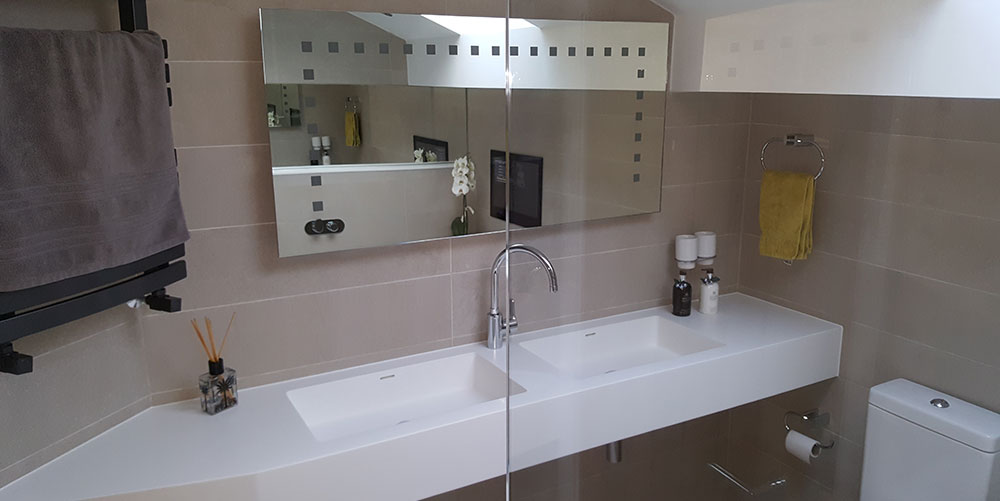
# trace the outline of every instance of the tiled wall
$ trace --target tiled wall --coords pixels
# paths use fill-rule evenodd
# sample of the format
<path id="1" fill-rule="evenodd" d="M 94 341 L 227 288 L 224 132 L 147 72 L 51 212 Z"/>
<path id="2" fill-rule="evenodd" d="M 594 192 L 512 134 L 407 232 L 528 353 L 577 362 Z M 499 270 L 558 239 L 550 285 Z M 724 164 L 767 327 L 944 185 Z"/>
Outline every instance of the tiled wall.
<path id="1" fill-rule="evenodd" d="M 732 411 L 733 455 L 761 468 L 762 477 L 784 469 L 795 481 L 787 499 L 855 499 L 858 495 L 869 387 L 900 376 L 1000 412 L 1000 336 L 1000 199 L 995 188 L 1000 184 L 1000 101 L 803 95 L 754 95 L 746 178 L 740 290 L 844 325 L 844 338 L 840 377 Z M 817 184 L 814 254 L 806 261 L 790 266 L 759 256 L 757 214 L 760 172 L 756 157 L 765 138 L 801 131 L 814 133 L 827 150 L 827 167 Z M 831 412 L 838 445 L 808 467 L 782 451 L 782 414 L 786 409 L 805 410 L 818 407 Z M 769 150 L 767 159 L 779 168 L 812 167 L 816 161 L 813 151 Z"/>
<path id="2" fill-rule="evenodd" d="M 121 308 L 18 342 L 17 347 L 36 356 L 36 372 L 29 376 L 0 378 L 0 400 L 19 404 L 0 406 L 0 419 L 18 438 L 0 451 L 0 484 L 6 483 L 149 405 L 194 397 L 194 379 L 205 370 L 203 355 L 188 323 L 192 317 L 209 316 L 222 326 L 234 310 L 238 317 L 224 358 L 239 370 L 243 387 L 484 339 L 488 291 L 488 267 L 504 242 L 500 234 L 285 259 L 277 258 L 267 130 L 261 111 L 264 98 L 257 7 L 281 7 L 484 15 L 504 15 L 504 1 L 432 0 L 414 1 L 226 0 L 158 0 L 148 2 L 150 26 L 169 40 L 173 96 L 172 118 L 179 162 L 182 197 L 192 237 L 187 246 L 188 278 L 170 289 L 184 300 L 184 313 L 165 314 Z M 736 288 L 738 267 L 740 190 L 733 188 L 742 178 L 742 156 L 728 153 L 745 150 L 745 135 L 734 134 L 735 145 L 713 149 L 713 160 L 697 159 L 712 175 L 705 176 L 689 168 L 668 167 L 664 170 L 662 213 L 523 231 L 512 238 L 539 246 L 554 260 L 562 286 L 558 295 L 548 294 L 543 277 L 526 266 L 516 266 L 514 280 L 524 330 L 666 303 L 673 273 L 670 244 L 673 234 L 707 228 L 720 232 L 719 272 L 728 291 Z M 703 135 L 748 124 L 750 96 L 675 96 L 668 101 L 665 156 L 694 161 L 689 145 L 675 138 Z M 47 28 L 117 29 L 116 5 L 112 0 L 7 1 L 0 9 L 4 24 Z M 671 19 L 668 14 L 644 0 L 621 2 L 552 2 L 526 3 L 520 15 L 536 17 L 624 20 Z"/>

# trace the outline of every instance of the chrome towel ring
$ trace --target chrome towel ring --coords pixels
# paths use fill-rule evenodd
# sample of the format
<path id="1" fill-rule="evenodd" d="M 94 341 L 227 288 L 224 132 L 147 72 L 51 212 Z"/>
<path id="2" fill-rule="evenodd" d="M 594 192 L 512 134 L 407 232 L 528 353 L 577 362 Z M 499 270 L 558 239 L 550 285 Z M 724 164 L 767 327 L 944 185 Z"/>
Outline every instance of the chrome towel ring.
<path id="1" fill-rule="evenodd" d="M 815 141 L 814 136 L 805 134 L 790 134 L 783 138 L 775 137 L 766 141 L 762 147 L 760 155 L 760 161 L 763 171 L 767 170 L 765 155 L 768 146 L 777 142 L 783 142 L 786 146 L 801 147 L 810 146 L 816 149 L 819 155 L 820 165 L 818 171 L 813 180 L 818 180 L 822 174 L 825 166 L 825 153 L 819 144 Z"/>

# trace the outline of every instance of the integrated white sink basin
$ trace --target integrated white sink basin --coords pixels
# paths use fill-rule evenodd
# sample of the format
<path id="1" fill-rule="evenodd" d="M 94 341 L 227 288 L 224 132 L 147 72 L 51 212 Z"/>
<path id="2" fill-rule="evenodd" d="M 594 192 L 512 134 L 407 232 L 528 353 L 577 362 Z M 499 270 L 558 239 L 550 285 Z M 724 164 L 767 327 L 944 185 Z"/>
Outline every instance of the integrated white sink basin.
<path id="1" fill-rule="evenodd" d="M 506 397 L 506 374 L 497 367 L 474 353 L 459 355 L 297 389 L 287 392 L 288 398 L 315 438 L 320 441 L 331 440 L 404 424 L 431 416 L 438 416 Z M 512 381 L 511 394 L 522 393 L 524 389 Z"/>
<path id="2" fill-rule="evenodd" d="M 651 315 L 607 325 L 549 336 L 519 343 L 525 349 L 557 368 L 578 378 L 585 378 L 664 361 L 723 346 L 723 344 L 698 334 L 693 330 L 656 315 Z"/>

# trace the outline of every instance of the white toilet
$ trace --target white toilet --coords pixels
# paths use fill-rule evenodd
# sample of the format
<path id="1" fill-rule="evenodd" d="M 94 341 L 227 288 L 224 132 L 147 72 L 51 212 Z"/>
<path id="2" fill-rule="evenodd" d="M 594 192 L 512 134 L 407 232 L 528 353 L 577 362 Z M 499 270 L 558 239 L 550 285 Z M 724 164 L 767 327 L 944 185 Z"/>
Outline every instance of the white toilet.
<path id="1" fill-rule="evenodd" d="M 861 501 L 942 501 L 1000 500 L 1000 415 L 972 404 L 904 379 L 896 379 L 871 388 L 869 400 L 861 493 Z"/>

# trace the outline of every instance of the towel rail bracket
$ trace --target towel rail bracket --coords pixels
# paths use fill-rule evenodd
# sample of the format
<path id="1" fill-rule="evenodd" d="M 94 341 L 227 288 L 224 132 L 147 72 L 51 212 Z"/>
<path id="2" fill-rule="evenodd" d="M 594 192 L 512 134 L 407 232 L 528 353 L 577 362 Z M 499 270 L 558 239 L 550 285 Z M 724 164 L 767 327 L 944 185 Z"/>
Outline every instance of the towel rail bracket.
<path id="1" fill-rule="evenodd" d="M 0 293 L 0 372 L 15 374 L 32 372 L 31 357 L 14 351 L 11 343 L 21 338 L 118 306 L 139 297 L 153 310 L 168 312 L 180 311 L 182 303 L 181 298 L 168 295 L 164 288 L 187 277 L 186 262 L 179 259 L 185 255 L 183 243 L 146 258 L 124 265 L 23 290 Z"/>

